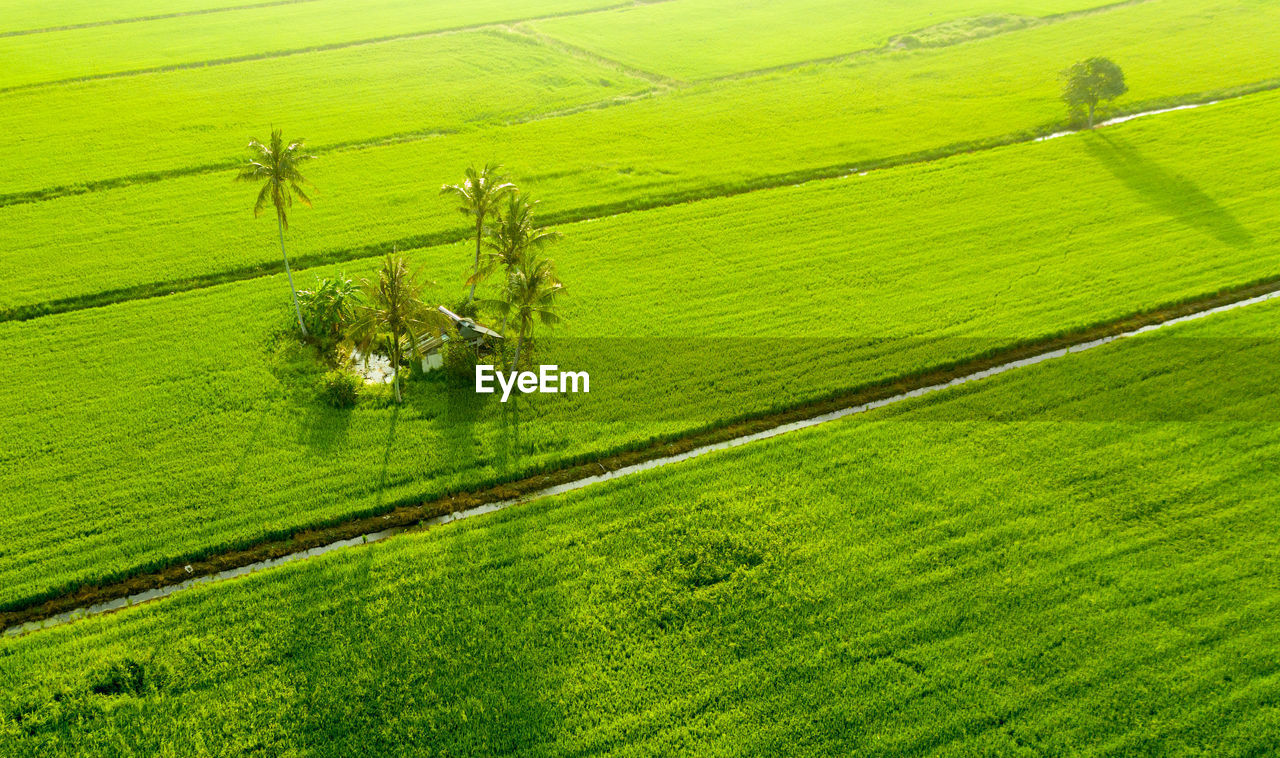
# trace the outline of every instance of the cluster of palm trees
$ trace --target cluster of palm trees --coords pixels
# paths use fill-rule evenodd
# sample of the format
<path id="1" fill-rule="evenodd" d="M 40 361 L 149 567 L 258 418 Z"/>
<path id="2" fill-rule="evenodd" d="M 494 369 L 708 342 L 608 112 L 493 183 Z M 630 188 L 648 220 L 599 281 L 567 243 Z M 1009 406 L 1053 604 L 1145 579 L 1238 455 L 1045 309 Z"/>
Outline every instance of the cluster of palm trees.
<path id="1" fill-rule="evenodd" d="M 563 289 L 552 260 L 542 254 L 544 247 L 561 238 L 559 233 L 537 225 L 534 216 L 535 201 L 529 198 L 501 175 L 499 166 L 489 164 L 478 170 L 469 167 L 462 183 L 442 186 L 441 192 L 458 200 L 458 210 L 475 222 L 475 257 L 472 276 L 467 280 L 470 287 L 469 301 L 501 317 L 500 331 L 505 335 L 509 325 L 514 325 L 517 336 L 513 365 L 518 368 L 523 347 L 532 336 L 535 323 L 554 325 L 560 321 L 555 311 L 557 297 Z M 476 284 L 496 273 L 501 273 L 498 297 L 475 301 Z"/>
<path id="2" fill-rule="evenodd" d="M 295 198 L 309 207 L 313 204 L 303 188 L 310 184 L 300 172 L 301 163 L 312 158 L 301 139 L 286 144 L 280 129 L 273 129 L 269 142 L 250 141 L 251 158 L 236 177 L 239 181 L 262 182 L 253 209 L 256 218 L 271 204 L 276 214 L 281 251 L 301 335 L 328 350 L 344 343 L 367 357 L 376 352 L 389 358 L 396 401 L 402 401 L 400 370 L 408 354 L 416 356 L 423 337 L 447 332 L 452 322 L 424 298 L 430 284 L 412 269 L 406 257 L 395 252 L 384 259 L 376 281 L 362 279 L 360 286 L 344 278 L 321 280 L 314 290 L 302 292 L 303 304 L 294 285 L 285 244 L 288 216 Z M 557 324 L 556 301 L 563 288 L 552 260 L 542 254 L 544 247 L 560 238 L 560 234 L 535 224 L 535 203 L 501 175 L 499 166 L 490 164 L 480 169 L 468 168 L 462 183 L 442 186 L 441 193 L 457 198 L 459 210 L 474 222 L 475 254 L 467 301 L 469 310 L 485 309 L 500 317 L 503 336 L 511 326 L 516 332 L 513 366 L 519 368 L 522 351 L 531 341 L 535 324 Z M 496 297 L 475 299 L 477 284 L 500 273 Z"/>

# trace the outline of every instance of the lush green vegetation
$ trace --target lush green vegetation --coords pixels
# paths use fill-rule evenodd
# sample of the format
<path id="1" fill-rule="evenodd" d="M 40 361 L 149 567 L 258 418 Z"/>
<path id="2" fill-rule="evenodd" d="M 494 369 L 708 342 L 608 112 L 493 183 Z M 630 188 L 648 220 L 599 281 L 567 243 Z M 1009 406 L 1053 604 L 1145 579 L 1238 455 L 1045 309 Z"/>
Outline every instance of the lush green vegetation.
<path id="1" fill-rule="evenodd" d="M 898 407 L 440 529 L 190 591 L 163 603 L 0 643 L 0 736 L 17 754 L 298 755 L 402 754 L 673 755 L 1262 755 L 1280 741 L 1279 574 L 1275 557 L 1280 505 L 1273 474 L 1280 463 L 1280 393 L 1274 380 L 1280 307 L 1266 305 L 1131 340 Z"/>
<path id="2" fill-rule="evenodd" d="M 224 60 L 268 57 L 284 52 L 358 44 L 389 38 L 615 6 L 610 0 L 469 0 L 465 3 L 425 2 L 418 0 L 363 0 L 356 10 L 348 0 L 317 0 L 245 9 L 233 12 L 173 18 L 132 25 L 123 33 L 120 26 L 105 26 L 0 38 L 0 89 L 133 71 L 175 67 L 197 67 Z M 5 0 L 4 6 L 26 4 L 24 0 Z"/>
<path id="3" fill-rule="evenodd" d="M 1244 85 L 1280 75 L 1273 50 L 1280 46 L 1280 9 L 1271 4 L 1219 5 L 1216 0 L 1173 0 L 1143 4 L 946 49 L 916 51 L 683 90 L 609 109 L 368 150 L 331 154 L 316 162 L 312 178 L 326 190 L 307 222 L 295 228 L 296 251 L 304 261 L 352 257 L 371 244 L 368 253 L 389 251 L 392 241 L 423 244 L 431 233 L 466 233 L 443 202 L 435 213 L 430 195 L 465 163 L 502 159 L 515 180 L 545 199 L 549 215 L 590 216 L 690 195 L 720 194 L 784 175 L 798 179 L 907 153 L 942 149 L 955 143 L 997 137 L 1063 121 L 1058 75 L 1065 65 L 1104 49 L 1124 66 L 1131 91 L 1127 101 L 1174 98 L 1192 92 Z M 277 253 L 245 219 L 244 197 L 221 173 L 0 208 L 0 268 L 7 276 L 0 306 L 12 307 L 197 276 L 213 276 L 273 263 Z"/>
<path id="4" fill-rule="evenodd" d="M 294 528 L 383 509 L 398 501 L 466 488 L 804 401 L 1241 283 L 1275 276 L 1280 248 L 1274 213 L 1278 95 L 1261 96 L 1142 119 L 1100 131 L 849 178 L 629 214 L 569 227 L 555 257 L 573 292 L 563 311 L 572 328 L 543 344 L 543 361 L 592 372 L 590 395 L 537 397 L 508 407 L 441 382 L 408 394 L 399 412 L 374 398 L 350 410 L 333 410 L 316 397 L 310 359 L 275 353 L 268 335 L 291 320 L 283 276 L 0 326 L 0 362 L 23 366 L 57 346 L 58 370 L 0 376 L 0 491 L 7 493 L 0 526 L 13 536 L 0 556 L 0 604 L 11 604 L 93 578 L 111 577 L 217 547 L 247 543 Z M 426 274 L 443 284 L 439 302 L 462 297 L 474 256 L 471 242 L 415 252 Z M 352 276 L 372 272 L 372 260 L 346 267 Z"/>
<path id="5" fill-rule="evenodd" d="M 640 4 L 604 13 L 544 20 L 533 25 L 542 32 L 631 66 L 689 81 L 833 57 L 882 46 L 894 37 L 964 18 L 976 29 L 993 24 L 991 16 L 1012 16 L 1030 19 L 1115 4 L 1114 0 L 928 0 L 906 3 L 871 3 L 842 0 L 794 0 L 785 4 L 763 0 L 682 0 L 678 2 Z"/>
<path id="6" fill-rule="evenodd" d="M 0 5 L 0 34 L 15 34 L 74 25 L 123 23 L 132 20 L 187 13 L 215 12 L 262 4 L 273 0 L 116 0 L 108 5 L 96 0 L 48 0 L 38 3 L 29 3 L 18 0 L 4 0 Z"/>
<path id="7" fill-rule="evenodd" d="M 9 138 L 0 143 L 0 195 L 155 172 L 172 172 L 233 163 L 249 136 L 264 131 L 273 120 L 306 125 L 307 142 L 321 150 L 341 145 L 451 133 L 525 119 L 643 91 L 651 85 L 606 66 L 569 56 L 515 34 L 490 31 L 425 37 L 295 56 L 171 72 L 164 76 L 129 77 L 0 94 L 0 127 Z M 66 161 L 66 151 L 85 150 L 86 161 Z M 149 150 L 139 152 L 137 139 L 145 133 Z M 324 77 L 322 89 L 308 84 L 316 77 Z M 45 148 L 31 151 L 33 141 Z"/>

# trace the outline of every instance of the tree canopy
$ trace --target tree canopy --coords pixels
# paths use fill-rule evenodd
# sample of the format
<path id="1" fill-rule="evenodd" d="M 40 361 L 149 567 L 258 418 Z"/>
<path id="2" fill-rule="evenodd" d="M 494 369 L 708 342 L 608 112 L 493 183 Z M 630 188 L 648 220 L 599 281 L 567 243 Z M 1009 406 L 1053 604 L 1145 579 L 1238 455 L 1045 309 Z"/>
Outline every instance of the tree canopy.
<path id="1" fill-rule="evenodd" d="M 1062 98 L 1074 112 L 1087 111 L 1087 122 L 1090 129 L 1094 127 L 1095 111 L 1100 102 L 1112 100 L 1128 91 L 1123 72 L 1118 65 L 1109 59 L 1101 57 L 1094 57 L 1077 63 L 1062 72 L 1064 82 L 1062 94 Z"/>

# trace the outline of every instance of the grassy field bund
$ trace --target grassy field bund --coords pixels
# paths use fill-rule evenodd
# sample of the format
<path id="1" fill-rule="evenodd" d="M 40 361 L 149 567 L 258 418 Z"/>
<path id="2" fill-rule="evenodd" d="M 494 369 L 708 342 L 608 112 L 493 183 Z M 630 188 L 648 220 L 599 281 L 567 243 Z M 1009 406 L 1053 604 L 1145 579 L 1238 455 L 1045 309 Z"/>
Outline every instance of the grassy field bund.
<path id="1" fill-rule="evenodd" d="M 560 91 L 562 85 L 574 85 L 574 72 L 591 72 L 609 64 L 583 61 L 553 40 L 534 41 L 526 31 L 503 34 L 506 45 L 469 35 L 444 35 L 166 73 L 0 94 L 0 127 L 12 135 L 13 154 L 0 152 L 0 198 L 24 198 L 24 193 L 157 173 L 187 172 L 239 159 L 247 136 L 264 127 L 246 122 L 248 114 L 284 115 L 310 127 L 305 136 L 319 148 L 491 124 L 498 115 L 518 119 L 547 111 L 531 106 L 524 90 L 532 81 L 543 84 L 549 104 L 573 99 Z M 1054 102 L 1058 56 L 1087 55 L 1090 43 L 1123 52 L 1147 99 L 1247 84 L 1279 75 L 1266 52 L 1277 12 L 1268 7 L 1215 7 L 1220 0 L 1161 0 L 1174 3 L 1155 10 L 1123 7 L 1106 13 L 1112 24 L 1073 18 L 1068 31 L 1033 41 L 1031 48 L 1062 48 L 1046 50 L 1043 64 L 1029 65 L 1027 47 L 1016 45 L 1008 54 L 1001 47 L 980 49 L 1002 76 L 1015 76 L 992 89 L 991 71 L 979 71 L 971 54 L 927 50 L 874 56 L 833 77 L 781 79 L 761 88 L 731 88 L 717 97 L 723 82 L 683 87 L 676 82 L 651 82 L 656 91 L 689 90 L 689 99 L 677 100 L 674 117 L 692 125 L 747 99 L 767 112 L 783 109 L 792 122 L 820 108 L 839 120 L 809 141 L 821 144 L 843 132 L 869 139 L 881 130 L 878 111 L 896 111 L 899 125 L 927 98 L 936 112 L 957 108 L 949 142 L 1019 130 L 1060 121 L 1062 109 Z M 1230 72 L 1220 62 L 1211 76 L 1189 64 L 1186 82 L 1154 65 L 1166 35 L 1171 42 L 1224 48 L 1227 39 L 1235 41 L 1227 54 L 1237 61 L 1239 68 Z M 505 89 L 504 80 L 512 79 L 512 104 L 487 119 L 451 118 L 459 100 L 480 96 L 483 103 L 496 103 L 496 94 L 479 95 L 482 88 Z M 1002 109 L 1013 109 L 1003 131 L 987 132 L 984 122 Z M 456 54 L 464 40 L 477 48 L 459 56 L 456 68 L 434 58 Z M 64 161 L 61 150 L 85 150 L 86 161 Z M 135 134 L 144 130 L 153 149 L 139 153 Z M 803 99 L 791 105 L 776 92 L 780 85 Z M 467 155 L 495 137 L 474 134 Z M 622 92 L 602 91 L 595 102 L 605 106 Z M 905 88 L 895 99 L 872 94 Z M 627 125 L 616 121 L 601 126 L 625 132 Z M 965 104 L 981 93 L 981 110 Z M 632 126 L 645 128 L 644 109 Z M 347 98 L 323 96 L 325 92 L 345 91 Z M 28 139 L 48 148 L 33 153 Z M 349 130 L 332 132 L 339 118 Z M 582 129 L 577 120 L 564 123 L 567 129 Z M 1123 31 L 1117 48 L 1113 25 Z M 367 106 L 378 95 L 383 97 L 377 108 Z M 769 119 L 785 125 L 782 112 Z M 317 93 L 317 79 L 328 84 Z M 1142 80 L 1150 70 L 1154 83 Z M 715 120 L 705 130 L 718 131 Z"/>
<path id="2" fill-rule="evenodd" d="M 183 16 L 128 25 L 109 25 L 0 38 L 0 90 L 133 72 L 204 66 L 232 60 L 279 56 L 286 53 L 352 45 L 394 38 L 612 7 L 620 3 L 607 0 L 470 0 L 466 3 L 420 2 L 416 0 L 364 0 L 355 6 L 348 0 L 309 0 L 305 2 L 264 4 L 226 13 Z M 57 25 L 56 16 L 42 15 L 34 29 Z M 6 17 L 12 6 L 29 5 L 22 0 L 4 0 L 2 7 Z M 128 17 L 127 5 L 113 3 L 111 7 Z"/>
<path id="3" fill-rule="evenodd" d="M 4 13 L 0 20 L 0 35 L 9 36 L 38 33 L 44 30 L 73 26 L 110 25 L 178 15 L 229 11 L 265 4 L 286 4 L 289 0 L 199 0 L 117 0 L 108 5 L 94 0 L 50 0 L 37 4 L 7 0 L 2 5 Z"/>
<path id="4" fill-rule="evenodd" d="M 18 754 L 329 755 L 374 754 L 697 755 L 1263 755 L 1280 740 L 1279 557 L 1280 501 L 1272 476 L 1280 462 L 1279 307 L 1271 303 L 1177 327 L 877 412 L 482 518 L 187 592 L 155 605 L 0 643 L 0 737 Z"/>
<path id="5" fill-rule="evenodd" d="M 985 19 L 973 29 L 995 26 L 995 18 L 1033 23 L 1035 19 L 1119 4 L 1112 0 L 938 0 L 889 4 L 853 3 L 836 0 L 798 0 L 781 4 L 762 0 L 683 0 L 670 3 L 638 4 L 591 16 L 550 19 L 533 23 L 534 27 L 550 36 L 627 65 L 684 80 L 697 80 L 833 57 L 883 46 L 893 37 L 910 34 L 921 44 L 937 43 L 929 34 L 957 19 Z"/>
<path id="6" fill-rule="evenodd" d="M 555 256 L 572 288 L 563 313 L 572 330 L 546 341 L 541 361 L 592 372 L 592 394 L 534 398 L 509 406 L 442 383 L 417 388 L 399 411 L 373 399 L 348 412 L 330 409 L 315 398 L 311 376 L 269 339 L 286 321 L 286 286 L 279 276 L 144 301 L 0 325 L 0 362 L 22 366 L 57 351 L 56 370 L 11 372 L 0 377 L 1 530 L 11 535 L 0 555 L 0 606 L 9 608 L 66 591 L 85 581 L 107 580 L 346 517 L 383 512 L 394 505 L 495 482 L 798 404 L 1199 295 L 1277 276 L 1280 234 L 1273 222 L 1280 94 L 1265 94 L 1194 110 L 1152 116 L 1100 131 L 853 177 L 700 202 L 569 226 Z M 443 246 L 414 253 L 434 279 L 460 282 L 464 248 Z M 363 275 L 373 262 L 346 267 Z"/>
<path id="7" fill-rule="evenodd" d="M 939 152 L 1049 129 L 1062 121 L 1062 106 L 1056 99 L 1057 75 L 1064 62 L 1104 49 L 1123 61 L 1134 93 L 1127 102 L 1163 103 L 1196 93 L 1242 87 L 1280 76 L 1280 9 L 1272 4 L 1221 5 L 1215 0 L 1160 0 L 944 49 L 915 51 L 677 90 L 621 106 L 499 128 L 479 129 L 416 142 L 325 155 L 307 167 L 317 187 L 317 208 L 299 214 L 291 230 L 292 250 L 301 263 L 350 259 L 388 248 L 420 246 L 461 231 L 459 219 L 434 192 L 469 162 L 502 159 L 518 181 L 546 200 L 545 211 L 566 220 L 828 175 L 905 154 Z M 26 310 L 60 300 L 66 307 L 182 288 L 185 281 L 240 277 L 279 269 L 278 250 L 266 222 L 251 224 L 247 191 L 220 171 L 0 208 L 0 271 L 7 281 L 0 308 Z M 230 160 L 245 140 L 228 138 L 218 154 Z M 149 166 L 170 165 L 183 151 L 173 148 Z M 104 152 L 121 169 L 122 142 Z M 56 149 L 32 161 L 62 160 Z M 1170 46 L 1187 52 L 1171 58 Z"/>
<path id="8" fill-rule="evenodd" d="M 218 166 L 229 172 L 244 159 L 244 143 L 265 128 L 260 114 L 275 114 L 307 127 L 306 140 L 316 150 L 460 132 L 532 118 L 649 91 L 653 84 L 608 65 L 574 57 L 511 32 L 485 30 L 474 32 L 422 37 L 279 58 L 0 94 L 4 109 L 0 124 L 14 139 L 0 148 L 0 195 L 152 173 L 207 171 Z M 64 152 L 76 144 L 89 153 L 87 161 L 68 161 Z M 50 154 L 31 154 L 30 140 L 50 148 Z M 145 133 L 149 150 L 139 154 L 138 135 Z M 322 77 L 323 89 L 307 84 Z M 220 186 L 224 176 L 207 178 Z"/>

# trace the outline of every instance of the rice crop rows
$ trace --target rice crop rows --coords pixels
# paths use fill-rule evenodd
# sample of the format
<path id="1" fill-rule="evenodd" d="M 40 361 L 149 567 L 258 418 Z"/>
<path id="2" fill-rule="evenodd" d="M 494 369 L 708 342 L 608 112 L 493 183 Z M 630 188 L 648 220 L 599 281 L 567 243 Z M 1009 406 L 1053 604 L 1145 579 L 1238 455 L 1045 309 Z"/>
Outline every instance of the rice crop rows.
<path id="1" fill-rule="evenodd" d="M 496 159 L 507 164 L 514 178 L 545 200 L 545 211 L 561 219 L 583 218 L 830 174 L 904 154 L 944 153 L 960 145 L 1049 130 L 1062 121 L 1056 78 L 1063 62 L 1103 47 L 1125 62 L 1135 100 L 1160 103 L 1211 90 L 1245 87 L 1280 75 L 1280 24 L 1271 5 L 1206 6 L 1205 0 L 1178 0 L 1183 5 L 1143 4 L 952 48 L 915 51 L 676 91 L 615 107 L 499 128 L 487 128 L 411 143 L 327 155 L 307 168 L 319 194 L 316 210 L 300 212 L 291 231 L 293 251 L 304 264 L 353 258 L 392 246 L 418 246 L 461 233 L 459 220 L 434 194 L 441 183 L 456 180 L 462 166 Z M 0 270 L 7 284 L 0 307 L 17 313 L 38 310 L 44 304 L 129 296 L 133 289 L 164 293 L 190 280 L 245 277 L 280 264 L 270 230 L 251 221 L 246 188 L 229 182 L 230 172 L 191 176 L 0 208 Z M 1171 44 L 1186 51 L 1171 60 L 1166 51 Z"/>
<path id="2" fill-rule="evenodd" d="M 198 588 L 162 603 L 0 643 L 0 737 L 16 754 L 73 755 L 126 748 L 149 754 L 515 754 L 1057 755 L 1265 755 L 1280 738 L 1277 716 L 1280 585 L 1274 542 L 1280 511 L 1273 475 L 1280 458 L 1280 395 L 1273 379 L 1280 308 L 1265 305 L 1142 337 L 895 408 L 422 534 L 326 556 L 233 582 Z"/>
<path id="3" fill-rule="evenodd" d="M 855 177 L 654 210 L 564 227 L 567 238 L 555 253 L 570 289 L 562 335 L 544 335 L 543 361 L 592 372 L 591 394 L 532 398 L 508 406 L 435 378 L 413 389 L 402 410 L 371 400 L 348 412 L 329 409 L 315 397 L 311 377 L 269 335 L 287 322 L 285 285 L 279 276 L 0 327 L 0 363 L 25 368 L 0 379 L 0 492 L 6 493 L 0 524 L 13 537 L 0 557 L 0 605 L 10 607 L 93 580 L 104 580 L 313 525 L 522 475 L 794 405 L 1228 287 L 1276 277 L 1280 255 L 1271 194 L 1279 158 L 1273 149 L 1280 95 L 1262 96 L 1135 121 L 1107 130 Z M 441 246 L 414 253 L 434 279 L 458 292 L 468 258 L 463 246 Z M 346 267 L 363 275 L 372 260 Z"/>

